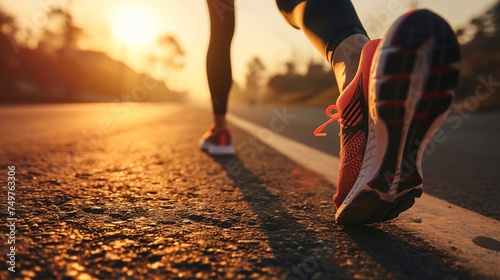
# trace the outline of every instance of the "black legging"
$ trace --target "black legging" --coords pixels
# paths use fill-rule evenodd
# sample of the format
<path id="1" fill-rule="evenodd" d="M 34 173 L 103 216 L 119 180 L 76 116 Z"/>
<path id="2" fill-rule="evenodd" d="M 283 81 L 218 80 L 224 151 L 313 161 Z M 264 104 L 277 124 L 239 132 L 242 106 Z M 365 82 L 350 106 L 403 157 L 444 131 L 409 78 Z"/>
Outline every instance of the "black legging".
<path id="1" fill-rule="evenodd" d="M 352 4 L 349 0 L 276 0 L 279 9 L 289 23 L 296 28 L 302 28 L 315 47 L 320 50 L 330 63 L 333 52 L 344 39 L 354 34 L 366 34 Z M 232 73 L 230 57 L 230 49 L 235 27 L 235 9 L 234 0 L 206 0 L 209 9 L 211 30 L 209 46 L 207 56 L 207 76 L 211 95 L 214 114 L 221 116 L 226 114 L 229 93 L 232 83 Z M 298 23 L 294 22 L 293 11 L 301 2 L 306 2 L 302 22 Z"/>

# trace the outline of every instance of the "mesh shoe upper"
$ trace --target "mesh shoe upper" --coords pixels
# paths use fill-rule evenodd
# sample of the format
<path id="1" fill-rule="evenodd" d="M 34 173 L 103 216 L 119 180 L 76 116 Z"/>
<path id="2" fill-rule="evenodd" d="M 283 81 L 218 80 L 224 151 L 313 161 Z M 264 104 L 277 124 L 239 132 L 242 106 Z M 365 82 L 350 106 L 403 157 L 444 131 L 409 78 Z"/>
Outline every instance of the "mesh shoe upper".
<path id="1" fill-rule="evenodd" d="M 340 156 L 340 163 L 338 176 L 337 191 L 334 197 L 334 205 L 339 208 L 358 178 L 363 161 L 365 153 L 368 134 L 368 93 L 369 75 L 373 57 L 380 40 L 372 40 L 364 46 L 361 56 L 358 72 L 351 83 L 338 98 L 337 105 L 340 117 L 339 121 L 341 125 L 340 132 L 341 143 Z"/>

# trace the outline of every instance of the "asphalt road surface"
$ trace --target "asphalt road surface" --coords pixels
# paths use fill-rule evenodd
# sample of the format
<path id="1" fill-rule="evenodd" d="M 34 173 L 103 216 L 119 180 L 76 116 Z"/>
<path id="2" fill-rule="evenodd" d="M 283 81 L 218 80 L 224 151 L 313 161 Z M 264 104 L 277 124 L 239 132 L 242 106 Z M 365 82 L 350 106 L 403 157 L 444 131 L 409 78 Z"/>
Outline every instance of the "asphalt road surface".
<path id="1" fill-rule="evenodd" d="M 133 104 L 73 104 L 0 107 L 1 148 L 0 152 L 1 216 L 5 226 L 0 237 L 0 279 L 248 279 L 481 279 L 485 277 L 464 266 L 457 255 L 446 254 L 427 241 L 400 228 L 392 221 L 375 225 L 352 227 L 337 226 L 333 222 L 334 211 L 331 201 L 335 186 L 256 140 L 238 128 L 233 128 L 238 157 L 212 158 L 197 149 L 197 141 L 210 123 L 210 113 L 204 109 L 177 105 Z M 497 218 L 498 212 L 488 199 L 498 200 L 498 192 L 484 187 L 496 185 L 498 149 L 487 147 L 498 135 L 498 124 L 472 119 L 474 124 L 464 126 L 478 133 L 492 133 L 487 139 L 463 133 L 460 140 L 453 140 L 458 131 L 449 131 L 449 142 L 439 146 L 432 158 L 439 171 L 429 169 L 426 175 L 439 196 L 455 190 L 443 198 L 463 202 L 465 206 Z M 282 134 L 297 133 L 296 139 L 307 138 L 310 124 L 324 120 L 320 110 L 301 110 Z M 237 114 L 247 114 L 253 121 L 266 123 L 264 112 L 269 109 L 240 109 Z M 332 149 L 329 153 L 336 153 L 335 146 L 325 139 L 312 139 L 318 149 Z M 15 177 L 16 189 L 7 193 L 8 176 Z M 473 178 L 461 173 L 468 170 L 482 171 Z M 15 174 L 8 172 L 10 166 L 15 166 Z M 434 159 L 454 155 L 450 160 Z M 457 143 L 469 142 L 465 149 Z M 483 116 L 486 121 L 498 116 Z M 332 125 L 332 137 L 338 132 Z M 468 194 L 485 191 L 473 197 Z M 491 275 L 500 275 L 500 271 L 493 271 Z M 471 184 L 466 192 L 464 184 Z"/>

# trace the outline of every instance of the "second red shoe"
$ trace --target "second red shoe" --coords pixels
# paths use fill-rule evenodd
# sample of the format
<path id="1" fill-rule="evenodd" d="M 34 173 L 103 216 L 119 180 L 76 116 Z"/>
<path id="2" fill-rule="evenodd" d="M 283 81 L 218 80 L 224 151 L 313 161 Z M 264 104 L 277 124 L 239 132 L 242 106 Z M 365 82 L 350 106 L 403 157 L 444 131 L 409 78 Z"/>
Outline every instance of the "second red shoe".
<path id="1" fill-rule="evenodd" d="M 232 140 L 230 132 L 228 129 L 216 130 L 215 128 L 211 127 L 202 137 L 199 142 L 200 148 L 201 150 L 206 151 L 209 155 L 218 156 L 223 156 L 234 155 L 234 150 L 231 144 Z"/>

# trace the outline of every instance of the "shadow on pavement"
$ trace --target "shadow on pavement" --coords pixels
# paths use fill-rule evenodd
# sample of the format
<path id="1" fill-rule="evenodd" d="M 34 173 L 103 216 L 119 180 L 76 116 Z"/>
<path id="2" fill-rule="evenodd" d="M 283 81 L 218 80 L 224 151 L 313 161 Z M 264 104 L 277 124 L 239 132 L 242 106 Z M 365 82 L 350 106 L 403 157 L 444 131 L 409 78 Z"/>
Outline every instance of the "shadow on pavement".
<path id="1" fill-rule="evenodd" d="M 444 261 L 447 257 L 421 240 L 407 233 L 399 232 L 396 226 L 391 225 L 389 229 L 397 233 L 390 233 L 375 226 L 362 225 L 360 226 L 344 227 L 343 231 L 352 239 L 359 249 L 370 255 L 370 256 L 390 273 L 403 276 L 407 279 L 470 279 L 465 272 L 456 270 Z M 418 247 L 410 243 L 418 243 Z"/>
<path id="2" fill-rule="evenodd" d="M 375 263 L 390 275 L 397 278 L 416 279 L 470 279 L 470 275 L 450 265 L 453 260 L 423 242 L 418 238 L 400 230 L 395 226 L 385 224 L 369 226 L 342 227 L 329 235 L 329 240 L 319 240 L 316 233 L 297 220 L 283 205 L 283 199 L 271 193 L 258 177 L 237 157 L 214 157 L 214 161 L 221 165 L 235 185 L 242 193 L 246 201 L 258 218 L 261 228 L 267 236 L 269 244 L 276 258 L 268 265 L 275 265 L 283 268 L 284 278 L 307 279 L 319 272 L 318 276 L 322 279 L 335 278 L 347 278 L 357 272 L 345 271 L 350 268 L 354 270 L 363 268 L 366 263 L 355 254 L 361 252 L 366 255 L 371 263 Z M 347 267 L 340 263 L 339 251 L 349 254 L 348 258 L 354 262 L 360 262 L 358 267 Z"/>
<path id="3" fill-rule="evenodd" d="M 320 270 L 322 279 L 335 277 L 335 279 L 347 277 L 339 266 L 332 262 L 328 249 L 334 247 L 329 243 L 315 238 L 315 234 L 297 221 L 295 217 L 289 214 L 287 209 L 283 207 L 281 198 L 271 193 L 256 175 L 252 173 L 238 157 L 213 157 L 215 161 L 223 167 L 228 177 L 242 193 L 246 201 L 258 218 L 262 230 L 268 238 L 268 242 L 273 251 L 275 258 L 265 265 L 277 266 L 283 268 L 283 279 L 307 279 Z"/>

